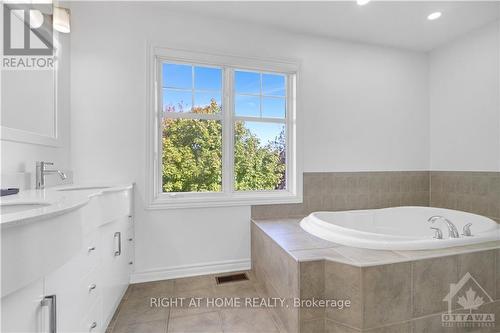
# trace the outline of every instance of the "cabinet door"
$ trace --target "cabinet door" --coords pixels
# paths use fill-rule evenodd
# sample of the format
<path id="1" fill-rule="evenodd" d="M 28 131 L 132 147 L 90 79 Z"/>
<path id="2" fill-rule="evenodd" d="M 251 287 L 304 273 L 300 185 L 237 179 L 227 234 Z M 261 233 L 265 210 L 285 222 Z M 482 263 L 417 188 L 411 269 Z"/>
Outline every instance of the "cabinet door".
<path id="1" fill-rule="evenodd" d="M 42 278 L 27 286 L 19 290 L 13 292 L 5 296 L 1 300 L 1 332 L 43 332 L 48 320 L 45 318 L 46 310 L 41 306 L 41 302 L 44 296 L 44 284 Z"/>
<path id="2" fill-rule="evenodd" d="M 103 298 L 103 315 L 104 323 L 107 324 L 117 307 L 129 283 L 129 259 L 127 255 L 128 249 L 127 242 L 127 229 L 130 219 L 126 216 L 110 223 L 106 224 L 100 228 L 100 240 L 102 251 L 102 265 L 101 270 L 103 277 L 102 282 L 103 288 L 102 292 Z"/>
<path id="3" fill-rule="evenodd" d="M 84 245 L 75 257 L 62 266 L 52 272 L 45 277 L 45 293 L 49 295 L 56 295 L 57 303 L 57 328 L 58 332 L 78 332 L 79 329 L 78 324 L 81 319 L 82 314 L 87 312 L 90 306 L 95 300 L 100 291 L 100 283 L 97 268 L 99 261 L 98 235 L 97 230 L 93 233 L 89 233 L 83 240 Z"/>

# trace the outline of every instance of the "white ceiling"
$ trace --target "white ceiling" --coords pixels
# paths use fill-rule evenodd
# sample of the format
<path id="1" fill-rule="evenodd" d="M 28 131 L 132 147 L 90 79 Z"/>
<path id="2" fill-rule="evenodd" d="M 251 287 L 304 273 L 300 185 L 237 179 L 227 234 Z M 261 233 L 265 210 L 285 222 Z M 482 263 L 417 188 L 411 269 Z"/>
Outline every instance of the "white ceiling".
<path id="1" fill-rule="evenodd" d="M 311 1 L 291 2 L 285 1 L 267 2 L 172 2 L 168 5 L 180 11 L 195 12 L 204 16 L 212 16 L 272 26 L 294 32 L 337 38 L 422 51 L 428 51 L 467 32 L 500 18 L 500 1 L 391 1 L 373 1 L 364 6 L 359 6 L 353 1 L 319 2 Z M 427 15 L 435 11 L 441 11 L 444 15 L 436 21 L 427 21 Z"/>

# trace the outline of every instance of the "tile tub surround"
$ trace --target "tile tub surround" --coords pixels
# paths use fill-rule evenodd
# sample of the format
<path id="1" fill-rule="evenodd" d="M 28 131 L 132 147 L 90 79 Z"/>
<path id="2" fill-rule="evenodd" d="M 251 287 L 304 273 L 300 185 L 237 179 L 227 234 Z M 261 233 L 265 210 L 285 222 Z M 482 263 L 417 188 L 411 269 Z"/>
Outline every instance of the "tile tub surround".
<path id="1" fill-rule="evenodd" d="M 495 301 L 482 306 L 500 313 L 500 241 L 448 249 L 416 251 L 383 251 L 348 247 L 322 240 L 311 235 L 301 229 L 298 218 L 253 220 L 251 228 L 252 234 L 252 267 L 257 280 L 275 297 L 310 299 L 311 297 L 329 299 L 351 299 L 352 307 L 343 310 L 307 308 L 276 310 L 277 315 L 289 332 L 458 332 L 465 331 L 442 328 L 440 315 L 447 310 L 447 304 L 441 301 L 449 291 L 450 283 L 458 281 L 466 272 L 470 272 Z"/>
<path id="2" fill-rule="evenodd" d="M 454 209 L 486 216 L 500 223 L 500 172 L 464 172 L 442 171 L 409 171 L 405 172 L 340 172 L 318 173 L 303 173 L 303 203 L 296 204 L 265 205 L 252 207 L 252 218 L 262 219 L 306 216 L 315 211 L 338 211 L 356 209 L 368 209 L 398 206 L 428 206 Z"/>
<path id="3" fill-rule="evenodd" d="M 252 217 L 258 219 L 305 216 L 314 211 L 340 211 L 344 210 L 380 208 L 395 206 L 429 206 L 429 171 L 409 171 L 405 172 L 393 171 L 387 172 L 341 172 L 303 173 L 303 203 L 297 204 L 288 204 L 252 206 Z"/>
<path id="4" fill-rule="evenodd" d="M 432 171 L 430 174 L 431 179 L 430 186 L 430 205 L 434 207 L 439 207 L 460 210 L 483 215 L 500 222 L 500 172 L 461 172 L 439 171 Z"/>

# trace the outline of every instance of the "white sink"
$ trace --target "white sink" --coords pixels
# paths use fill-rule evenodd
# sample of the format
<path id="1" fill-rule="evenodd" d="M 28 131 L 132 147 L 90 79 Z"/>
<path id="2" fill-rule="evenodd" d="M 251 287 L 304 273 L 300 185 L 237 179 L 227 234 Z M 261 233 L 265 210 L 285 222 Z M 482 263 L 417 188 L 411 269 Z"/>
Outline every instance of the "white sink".
<path id="1" fill-rule="evenodd" d="M 83 186 L 79 187 L 71 187 L 59 189 L 56 191 L 74 191 L 91 190 L 98 190 L 102 189 L 111 188 L 108 186 Z"/>
<path id="2" fill-rule="evenodd" d="M 42 202 L 12 202 L 8 203 L 0 203 L 0 215 L 8 214 L 13 213 L 32 210 L 42 208 L 50 205 L 50 203 Z"/>

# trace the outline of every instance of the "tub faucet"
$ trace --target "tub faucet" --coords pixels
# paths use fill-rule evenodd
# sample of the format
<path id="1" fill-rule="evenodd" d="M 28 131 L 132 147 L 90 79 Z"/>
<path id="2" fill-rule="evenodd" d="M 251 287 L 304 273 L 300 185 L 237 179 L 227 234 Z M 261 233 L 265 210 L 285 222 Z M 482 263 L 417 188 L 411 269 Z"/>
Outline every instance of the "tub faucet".
<path id="1" fill-rule="evenodd" d="M 467 223 L 463 228 L 463 236 L 464 236 L 468 237 L 473 236 L 471 231 L 470 228 L 472 225 L 472 223 Z"/>
<path id="2" fill-rule="evenodd" d="M 428 219 L 428 222 L 434 223 L 435 221 L 440 220 L 444 221 L 448 229 L 449 233 L 449 238 L 459 238 L 459 233 L 455 225 L 450 221 L 444 217 L 443 216 L 439 216 L 435 215 L 437 216 L 433 216 Z"/>
<path id="3" fill-rule="evenodd" d="M 37 161 L 36 164 L 36 189 L 44 189 L 45 187 L 45 175 L 47 174 L 51 174 L 55 173 L 59 174 L 60 178 L 63 180 L 67 179 L 67 177 L 65 173 L 60 170 L 51 170 L 45 169 L 46 165 L 53 165 L 53 163 L 51 162 Z"/>

